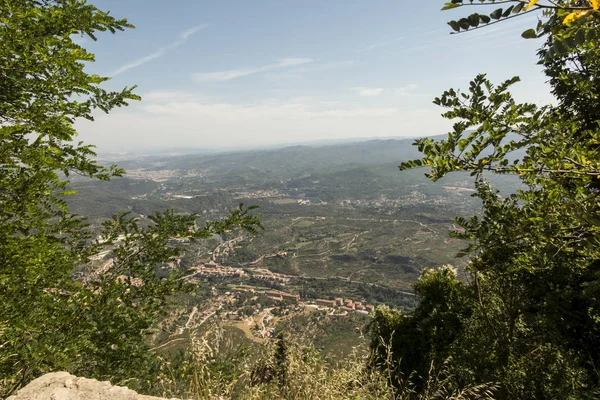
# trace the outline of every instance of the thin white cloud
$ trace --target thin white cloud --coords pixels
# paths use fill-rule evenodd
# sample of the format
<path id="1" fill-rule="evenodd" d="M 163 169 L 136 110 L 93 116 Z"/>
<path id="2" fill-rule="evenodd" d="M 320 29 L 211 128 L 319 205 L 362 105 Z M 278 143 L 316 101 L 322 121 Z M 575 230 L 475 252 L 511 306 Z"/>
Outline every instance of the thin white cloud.
<path id="1" fill-rule="evenodd" d="M 389 46 L 390 45 L 402 40 L 404 38 L 402 37 L 397 37 L 397 38 L 390 40 L 382 42 L 372 44 L 363 48 L 359 51 L 368 51 Z"/>
<path id="2" fill-rule="evenodd" d="M 406 96 L 412 94 L 412 91 L 417 88 L 417 85 L 415 84 L 408 84 L 408 85 L 401 87 L 397 88 L 396 90 L 396 94 L 400 96 Z"/>
<path id="3" fill-rule="evenodd" d="M 115 76 L 120 74 L 126 71 L 140 66 L 148 62 L 158 58 L 165 54 L 168 50 L 168 47 L 163 47 L 153 53 L 123 65 L 121 67 L 110 73 L 111 76 Z"/>
<path id="4" fill-rule="evenodd" d="M 389 117 L 398 114 L 398 109 L 393 107 L 389 107 L 369 108 L 363 107 L 361 108 L 338 109 L 325 111 L 317 114 L 318 117 L 327 118 L 346 118 L 363 119 L 385 117 Z"/>
<path id="5" fill-rule="evenodd" d="M 305 67 L 296 68 L 291 72 L 304 73 L 319 72 L 332 70 L 336 70 L 342 68 L 347 68 L 355 65 L 355 61 L 346 60 L 348 61 L 337 61 L 319 64 L 311 66 Z"/>
<path id="6" fill-rule="evenodd" d="M 190 93 L 181 91 L 168 91 L 156 90 L 154 91 L 150 91 L 143 94 L 141 96 L 144 101 L 155 102 L 178 101 L 190 100 L 194 96 Z"/>
<path id="7" fill-rule="evenodd" d="M 379 95 L 383 93 L 384 92 L 384 88 L 377 88 L 361 87 L 357 87 L 359 88 L 355 88 L 355 89 L 361 97 L 374 97 Z"/>
<path id="8" fill-rule="evenodd" d="M 196 73 L 192 75 L 194 80 L 198 82 L 220 82 L 227 81 L 238 78 L 279 69 L 286 68 L 309 63 L 314 60 L 310 58 L 286 58 L 276 63 L 265 65 L 260 67 L 211 72 Z"/>
<path id="9" fill-rule="evenodd" d="M 261 102 L 238 103 L 198 98 L 196 94 L 156 92 L 152 101 L 147 100 L 111 116 L 98 115 L 94 124 L 84 119 L 76 122 L 82 140 L 93 140 L 100 150 L 115 149 L 121 150 L 174 147 L 199 148 L 214 148 L 249 147 L 315 140 L 326 138 L 333 139 L 360 137 L 415 136 L 447 131 L 452 123 L 439 117 L 439 110 L 427 100 L 420 111 L 418 102 L 412 110 L 394 102 L 384 105 L 370 106 L 355 102 L 326 102 L 319 98 L 308 98 L 272 99 Z M 177 135 L 165 135 L 164 132 L 177 132 Z M 122 135 L 125 129 L 128 135 Z M 166 100 L 172 97 L 176 100 Z"/>
<path id="10" fill-rule="evenodd" d="M 208 27 L 210 25 L 206 24 L 201 24 L 196 26 L 195 26 L 184 31 L 180 34 L 180 38 L 184 40 L 186 39 L 197 32 Z"/>
<path id="11" fill-rule="evenodd" d="M 321 102 L 316 103 L 309 98 L 296 98 L 289 101 L 270 101 L 251 105 L 227 103 L 214 103 L 197 100 L 191 94 L 187 99 L 180 96 L 171 98 L 171 92 L 156 92 L 156 96 L 146 97 L 149 101 L 141 106 L 143 110 L 155 116 L 164 115 L 194 118 L 209 117 L 216 120 L 229 120 L 236 118 L 247 120 L 259 119 L 264 117 L 282 119 L 345 118 L 366 118 L 390 116 L 398 113 L 398 109 L 393 107 L 356 107 L 337 103 L 326 106 Z"/>
<path id="12" fill-rule="evenodd" d="M 352 67 L 356 64 L 354 61 L 335 61 L 333 62 L 322 63 L 306 66 L 302 66 L 297 68 L 293 68 L 285 71 L 280 71 L 268 74 L 268 78 L 271 80 L 275 80 L 296 79 L 301 78 L 308 74 L 312 74 L 327 73 L 331 71 Z"/>
<path id="13" fill-rule="evenodd" d="M 154 52 L 148 55 L 127 63 L 110 73 L 111 76 L 115 76 L 120 74 L 131 69 L 138 67 L 148 62 L 158 58 L 162 56 L 171 50 L 183 44 L 190 36 L 199 31 L 209 26 L 206 24 L 201 24 L 181 32 L 178 39 L 170 43 L 166 46 L 160 48 Z"/>

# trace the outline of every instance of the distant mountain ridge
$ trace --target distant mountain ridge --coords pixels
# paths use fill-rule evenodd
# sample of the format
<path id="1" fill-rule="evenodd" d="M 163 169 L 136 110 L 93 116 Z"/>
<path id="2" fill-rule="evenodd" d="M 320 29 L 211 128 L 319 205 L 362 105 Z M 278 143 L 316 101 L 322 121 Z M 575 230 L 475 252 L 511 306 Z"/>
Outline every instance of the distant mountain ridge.
<path id="1" fill-rule="evenodd" d="M 147 151 L 137 152 L 105 152 L 99 151 L 100 158 L 111 160 L 124 160 L 128 159 L 153 157 L 192 156 L 200 156 L 262 152 L 277 151 L 289 149 L 305 148 L 309 148 L 313 149 L 317 148 L 342 147 L 360 145 L 377 142 L 396 142 L 411 145 L 417 137 L 398 138 L 390 137 L 384 137 L 382 138 L 358 138 L 336 139 L 326 139 L 315 141 L 267 146 L 256 148 L 250 148 L 210 149 L 177 147 L 156 149 Z M 430 136 L 428 137 L 438 139 L 446 136 L 442 135 Z"/>
<path id="2" fill-rule="evenodd" d="M 300 171 L 326 167 L 332 168 L 351 165 L 388 164 L 395 167 L 404 161 L 421 157 L 416 147 L 412 145 L 415 139 L 376 139 L 367 141 L 320 146 L 296 145 L 278 149 L 232 152 L 213 154 L 191 154 L 176 156 L 161 156 L 143 158 L 146 163 L 151 158 L 155 162 L 153 169 L 184 169 L 213 168 L 217 167 L 222 170 L 232 170 L 249 168 L 262 170 L 277 169 Z M 123 167 L 128 168 L 127 162 Z"/>

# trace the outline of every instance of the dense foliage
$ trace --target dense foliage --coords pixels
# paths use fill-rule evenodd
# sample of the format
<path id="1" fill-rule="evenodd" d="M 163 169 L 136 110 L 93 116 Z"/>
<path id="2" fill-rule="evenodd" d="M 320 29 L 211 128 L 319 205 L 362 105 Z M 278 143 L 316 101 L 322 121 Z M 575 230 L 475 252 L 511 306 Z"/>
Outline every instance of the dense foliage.
<path id="1" fill-rule="evenodd" d="M 545 8 L 545 17 L 536 30 L 536 36 L 545 36 L 546 40 L 539 52 L 540 63 L 549 79 L 558 104 L 541 107 L 517 103 L 508 90 L 519 78 L 512 78 L 496 87 L 482 74 L 472 81 L 467 92 L 448 90 L 434 102 L 448 110 L 443 117 L 457 121 L 445 140 L 420 139 L 415 143 L 424 155 L 422 159 L 403 163 L 401 169 L 425 166 L 430 168 L 429 179 L 436 180 L 453 171 L 470 171 L 476 182 L 477 196 L 483 203 L 482 215 L 456 221 L 462 228 L 453 235 L 471 242 L 465 252 L 472 256 L 468 267 L 469 281 L 463 284 L 448 274 L 448 270 L 426 271 L 417 285 L 421 305 L 409 315 L 379 309 L 374 326 L 374 348 L 380 349 L 379 343 L 392 342 L 403 373 L 416 371 L 415 380 L 425 380 L 427 366 L 449 360 L 457 386 L 497 381 L 499 398 L 556 399 L 599 398 L 600 377 L 598 373 L 600 340 L 600 148 L 598 85 L 599 79 L 598 2 L 558 2 L 548 5 L 521 1 L 512 3 Z M 524 188 L 503 198 L 484 178 L 490 173 L 518 175 Z"/>
<path id="2" fill-rule="evenodd" d="M 172 273 L 170 278 L 162 279 L 154 272 L 157 267 L 163 266 L 182 251 L 169 240 L 174 237 L 204 238 L 239 226 L 252 232 L 261 224 L 241 206 L 223 220 L 199 224 L 198 215 L 179 215 L 171 211 L 155 214 L 142 224 L 127 215 L 119 215 L 105 222 L 102 240 L 94 239 L 83 218 L 70 214 L 63 196 L 73 194 L 68 187 L 70 173 L 105 180 L 125 172 L 115 166 L 105 167 L 95 162 L 92 146 L 74 143 L 76 132 L 72 126 L 76 118 L 92 119 L 95 109 L 106 112 L 140 98 L 128 87 L 119 92 L 104 91 L 100 85 L 109 78 L 88 74 L 84 71 L 85 63 L 94 61 L 94 56 L 73 41 L 74 36 L 85 35 L 94 40 L 97 32 L 122 30 L 132 26 L 124 19 L 116 19 L 81 0 L 3 0 L 0 4 L 0 176 L 0 396 L 5 397 L 41 373 L 56 370 L 68 370 L 82 375 L 121 382 L 128 379 L 133 386 L 144 384 L 140 378 L 153 376 L 156 358 L 144 343 L 146 332 L 157 320 L 170 293 L 182 286 Z M 86 274 L 85 279 L 79 279 L 77 273 L 88 264 L 89 257 L 105 249 L 111 250 L 116 257 L 113 264 Z"/>

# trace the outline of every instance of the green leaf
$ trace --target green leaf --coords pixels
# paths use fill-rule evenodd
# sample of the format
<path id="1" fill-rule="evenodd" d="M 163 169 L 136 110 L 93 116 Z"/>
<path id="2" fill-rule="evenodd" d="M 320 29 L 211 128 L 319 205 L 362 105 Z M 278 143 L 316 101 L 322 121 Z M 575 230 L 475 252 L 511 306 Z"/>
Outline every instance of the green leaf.
<path id="1" fill-rule="evenodd" d="M 503 10 L 504 9 L 501 8 L 497 9 L 490 14 L 490 18 L 495 20 L 499 20 L 502 16 L 502 12 Z"/>
<path id="2" fill-rule="evenodd" d="M 521 2 L 514 6 L 514 7 L 512 11 L 513 14 L 518 14 L 524 7 L 525 5 L 526 4 Z"/>
<path id="3" fill-rule="evenodd" d="M 442 8 L 441 10 L 443 11 L 448 10 L 462 6 L 462 4 L 460 4 L 452 2 L 446 2 Z"/>
<path id="4" fill-rule="evenodd" d="M 533 29 L 528 29 L 521 34 L 522 37 L 526 39 L 534 39 L 538 37 L 536 31 Z"/>
<path id="5" fill-rule="evenodd" d="M 448 22 L 448 23 L 454 31 L 458 32 L 462 29 L 461 28 L 458 22 L 453 20 L 451 21 Z"/>
<path id="6" fill-rule="evenodd" d="M 586 39 L 586 34 L 585 29 L 579 29 L 574 36 L 574 44 L 578 46 L 580 46 L 585 43 Z"/>
<path id="7" fill-rule="evenodd" d="M 461 28 L 465 30 L 467 30 L 469 29 L 471 25 L 468 19 L 466 18 L 461 18 L 458 22 Z"/>
<path id="8" fill-rule="evenodd" d="M 505 10 L 502 14 L 502 18 L 503 17 L 505 18 L 509 16 L 514 8 L 514 6 L 511 6 Z"/>
<path id="9" fill-rule="evenodd" d="M 475 27 L 477 27 L 478 26 L 480 22 L 480 18 L 478 14 L 473 14 L 469 16 L 468 19 L 470 26 Z"/>
<path id="10" fill-rule="evenodd" d="M 555 38 L 555 39 L 553 42 L 552 48 L 554 49 L 556 53 L 560 54 L 564 54 L 568 52 L 568 47 L 565 43 L 565 42 Z"/>

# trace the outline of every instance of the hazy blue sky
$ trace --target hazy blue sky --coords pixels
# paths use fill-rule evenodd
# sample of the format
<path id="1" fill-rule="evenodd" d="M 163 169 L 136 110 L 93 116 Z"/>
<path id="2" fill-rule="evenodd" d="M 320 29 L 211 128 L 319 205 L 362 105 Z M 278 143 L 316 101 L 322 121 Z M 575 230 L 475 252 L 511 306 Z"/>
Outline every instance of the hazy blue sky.
<path id="1" fill-rule="evenodd" d="M 444 12 L 439 11 L 444 1 L 367 0 L 237 0 L 93 0 L 94 4 L 118 17 L 127 17 L 137 28 L 113 35 L 101 34 L 97 43 L 83 38 L 83 45 L 96 54 L 97 62 L 89 66 L 89 71 L 114 77 L 107 86 L 114 89 L 136 84 L 144 100 L 106 116 L 99 114 L 95 123 L 78 122 L 82 139 L 98 145 L 100 151 L 185 147 L 190 148 L 235 148 L 353 137 L 421 136 L 446 132 L 451 124 L 440 117 L 441 109 L 431 103 L 432 99 L 450 87 L 465 88 L 476 73 L 485 72 L 496 82 L 519 74 L 523 80 L 514 90 L 518 100 L 545 103 L 552 100 L 534 53 L 541 42 L 521 39 L 519 33 L 535 24 L 536 17 L 519 18 L 468 34 L 450 35 L 447 20 L 476 10 L 467 8 Z"/>

